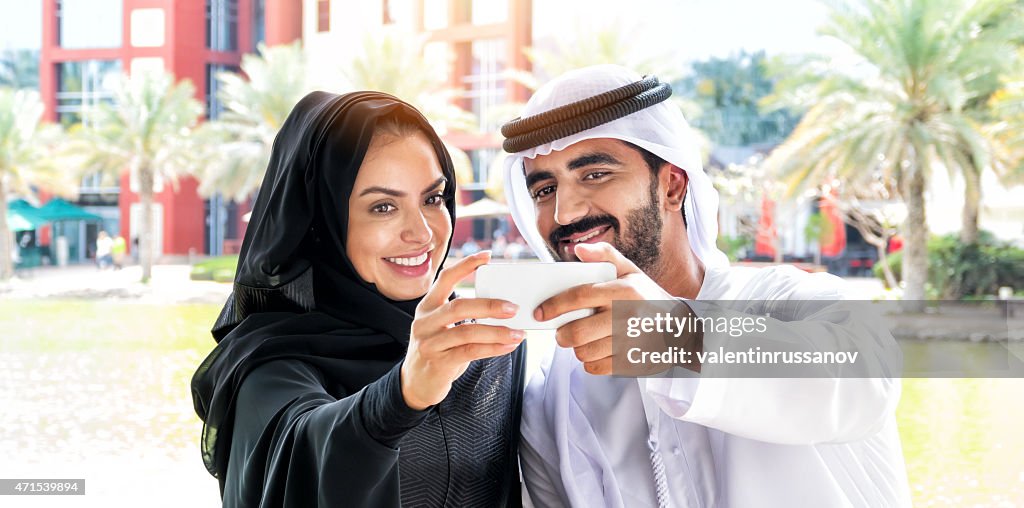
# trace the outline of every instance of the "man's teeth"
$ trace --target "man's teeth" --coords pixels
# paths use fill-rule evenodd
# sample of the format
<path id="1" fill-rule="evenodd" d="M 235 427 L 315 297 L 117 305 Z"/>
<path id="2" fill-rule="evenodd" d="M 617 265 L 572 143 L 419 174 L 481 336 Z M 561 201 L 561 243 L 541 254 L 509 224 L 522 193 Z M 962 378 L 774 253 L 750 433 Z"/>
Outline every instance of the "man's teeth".
<path id="1" fill-rule="evenodd" d="M 593 238 L 603 232 L 603 227 L 602 229 L 596 230 L 589 234 L 574 240 L 569 241 L 573 243 L 578 243 L 583 242 L 592 238 Z"/>
<path id="2" fill-rule="evenodd" d="M 413 257 L 398 257 L 384 258 L 388 261 L 399 265 L 406 266 L 418 266 L 423 264 L 427 260 L 429 252 L 425 252 L 419 256 Z"/>

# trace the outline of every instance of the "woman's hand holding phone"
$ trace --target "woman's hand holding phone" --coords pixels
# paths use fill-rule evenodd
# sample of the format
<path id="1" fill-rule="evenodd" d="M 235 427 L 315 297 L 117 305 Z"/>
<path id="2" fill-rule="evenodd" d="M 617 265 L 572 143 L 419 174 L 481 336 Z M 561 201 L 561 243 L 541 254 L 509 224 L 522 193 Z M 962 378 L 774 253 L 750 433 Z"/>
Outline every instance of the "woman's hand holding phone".
<path id="1" fill-rule="evenodd" d="M 447 299 L 458 283 L 490 260 L 490 251 L 484 251 L 462 259 L 445 268 L 417 307 L 411 330 L 409 346 L 401 371 L 401 388 L 406 404 L 411 408 L 421 410 L 441 402 L 448 394 L 454 381 L 464 373 L 471 361 L 507 354 L 515 350 L 525 337 L 525 332 L 502 326 L 493 326 L 474 323 L 455 325 L 466 321 L 487 318 L 509 318 L 515 315 L 518 306 L 510 302 L 498 299 L 474 298 Z"/>

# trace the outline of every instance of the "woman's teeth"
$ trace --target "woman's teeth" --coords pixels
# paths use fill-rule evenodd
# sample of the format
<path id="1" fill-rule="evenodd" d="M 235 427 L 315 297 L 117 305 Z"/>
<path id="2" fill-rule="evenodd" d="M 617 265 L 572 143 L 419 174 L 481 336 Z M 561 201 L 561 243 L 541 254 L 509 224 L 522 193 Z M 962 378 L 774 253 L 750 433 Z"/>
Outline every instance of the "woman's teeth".
<path id="1" fill-rule="evenodd" d="M 399 265 L 406 266 L 418 266 L 422 264 L 426 261 L 428 257 L 429 251 L 418 256 L 412 257 L 394 257 L 384 258 L 388 261 Z"/>

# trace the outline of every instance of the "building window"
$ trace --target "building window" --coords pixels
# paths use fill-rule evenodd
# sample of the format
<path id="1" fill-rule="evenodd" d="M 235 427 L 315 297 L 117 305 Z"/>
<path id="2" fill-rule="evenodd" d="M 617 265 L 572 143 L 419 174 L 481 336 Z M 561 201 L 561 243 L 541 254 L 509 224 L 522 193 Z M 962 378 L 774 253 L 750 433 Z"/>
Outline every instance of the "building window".
<path id="1" fill-rule="evenodd" d="M 145 9 L 136 9 L 131 11 L 130 22 L 130 31 L 131 45 L 135 47 L 159 47 L 164 45 L 165 39 L 165 19 L 164 10 L 160 8 L 147 8 Z"/>
<path id="2" fill-rule="evenodd" d="M 509 7 L 508 0 L 472 0 L 471 7 L 471 22 L 475 25 L 480 25 L 498 23 L 502 23 L 507 20 Z"/>
<path id="3" fill-rule="evenodd" d="M 265 0 L 253 0 L 253 6 L 254 7 L 252 29 L 253 39 L 252 48 L 256 48 L 265 41 Z"/>
<path id="4" fill-rule="evenodd" d="M 65 126 L 81 123 L 85 120 L 84 113 L 86 109 L 94 107 L 101 103 L 112 103 L 114 95 L 112 87 L 114 86 L 113 79 L 122 72 L 120 60 L 88 60 L 84 61 L 66 62 L 56 64 L 57 77 L 56 112 L 60 123 Z"/>
<path id="5" fill-rule="evenodd" d="M 393 24 L 406 25 L 411 27 L 413 22 L 414 7 L 411 0 L 383 0 L 382 6 L 383 8 L 383 24 Z"/>
<path id="6" fill-rule="evenodd" d="M 494 160 L 499 155 L 500 149 L 496 148 L 483 148 L 466 152 L 470 158 L 473 170 L 473 182 L 459 187 L 469 190 L 481 190 L 486 188 L 488 184 L 490 167 Z"/>
<path id="7" fill-rule="evenodd" d="M 318 0 L 317 4 L 318 14 L 318 25 L 317 32 L 326 32 L 330 30 L 330 0 Z"/>
<path id="8" fill-rule="evenodd" d="M 449 4 L 448 0 L 423 0 L 423 22 L 425 30 L 439 30 L 448 27 L 449 23 Z"/>
<path id="9" fill-rule="evenodd" d="M 58 0 L 56 8 L 58 45 L 70 49 L 117 48 L 122 46 L 123 25 L 122 0 Z"/>
<path id="10" fill-rule="evenodd" d="M 238 47 L 238 0 L 206 0 L 206 45 L 208 49 L 219 51 L 236 51 Z"/>
<path id="11" fill-rule="evenodd" d="M 499 107 L 506 102 L 506 82 L 502 75 L 506 68 L 506 44 L 504 40 L 498 39 L 472 41 L 471 51 L 472 59 L 471 74 L 462 78 L 466 86 L 466 91 L 464 96 L 469 102 L 471 112 L 477 117 L 481 130 L 485 132 L 497 131 L 503 119 L 499 117 Z"/>
<path id="12" fill-rule="evenodd" d="M 205 90 L 207 119 L 213 120 L 219 117 L 223 112 L 225 108 L 219 96 L 220 92 L 220 82 L 217 78 L 218 74 L 222 72 L 238 72 L 238 67 L 221 64 L 206 64 L 206 85 Z"/>

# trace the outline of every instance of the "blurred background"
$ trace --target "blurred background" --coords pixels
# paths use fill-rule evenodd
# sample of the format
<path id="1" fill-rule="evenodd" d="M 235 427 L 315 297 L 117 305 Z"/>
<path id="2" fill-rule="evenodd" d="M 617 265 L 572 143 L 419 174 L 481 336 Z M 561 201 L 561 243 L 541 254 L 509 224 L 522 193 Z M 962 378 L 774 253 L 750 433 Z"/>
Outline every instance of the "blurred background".
<path id="1" fill-rule="evenodd" d="M 672 83 L 674 101 L 700 136 L 705 166 L 721 195 L 719 245 L 734 263 L 755 266 L 783 263 L 845 277 L 861 298 L 991 304 L 990 313 L 974 319 L 1002 319 L 1024 311 L 1024 4 L 1013 0 L 773 0 L 633 0 L 363 0 L 0 0 L 0 381 L 0 478 L 87 478 L 85 498 L 6 498 L 2 506 L 95 505 L 218 506 L 217 482 L 204 471 L 198 449 L 200 423 L 191 406 L 188 378 L 213 345 L 209 330 L 231 287 L 237 255 L 277 130 L 296 101 L 309 91 L 383 90 L 418 106 L 442 135 L 457 164 L 459 203 L 452 256 L 488 249 L 511 263 L 533 258 L 508 215 L 501 179 L 500 125 L 516 116 L 534 89 L 569 69 L 612 62 Z M 1024 506 L 1024 384 L 1018 379 L 907 379 L 898 416 L 916 506 Z M 924 315 L 904 338 L 920 349 L 935 341 L 964 343 L 964 355 L 997 355 L 1020 335 L 972 336 L 971 320 L 937 326 Z"/>

